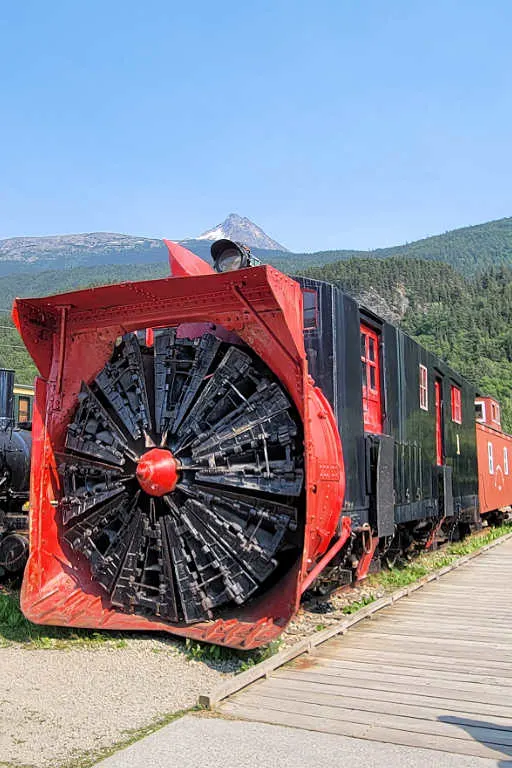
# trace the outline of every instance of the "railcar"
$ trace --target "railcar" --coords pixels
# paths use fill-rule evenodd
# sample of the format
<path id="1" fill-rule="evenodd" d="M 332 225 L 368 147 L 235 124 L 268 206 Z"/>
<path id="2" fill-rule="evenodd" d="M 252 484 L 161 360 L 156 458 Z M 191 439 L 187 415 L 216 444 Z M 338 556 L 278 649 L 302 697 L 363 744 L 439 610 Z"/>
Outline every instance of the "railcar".
<path id="1" fill-rule="evenodd" d="M 14 370 L 0 369 L 0 576 L 12 577 L 22 573 L 28 556 L 28 510 L 31 440 L 30 425 L 27 421 L 18 422 L 19 413 L 16 400 L 16 386 L 14 382 Z"/>
<path id="2" fill-rule="evenodd" d="M 253 266 L 244 247 L 223 239 L 212 246 L 215 270 L 179 245 L 168 242 L 171 278 L 101 287 L 46 298 L 16 300 L 14 320 L 38 368 L 33 414 L 30 553 L 20 599 L 25 615 L 34 622 L 117 629 L 163 630 L 194 639 L 249 649 L 276 638 L 297 609 L 302 594 L 313 585 L 340 584 L 364 578 L 370 568 L 434 543 L 439 535 L 461 536 L 479 521 L 477 450 L 473 386 L 402 332 L 325 282 L 285 276 L 270 266 Z"/>
<path id="3" fill-rule="evenodd" d="M 475 402 L 476 418 L 476 432 L 478 459 L 479 506 L 480 514 L 495 523 L 502 521 L 509 512 L 512 505 L 512 479 L 510 462 L 512 461 L 512 437 L 502 431 L 500 405 L 494 398 L 478 396 Z"/>
<path id="4" fill-rule="evenodd" d="M 356 579 L 365 576 L 371 561 L 376 564 L 381 556 L 390 561 L 418 546 L 431 546 L 442 527 L 452 536 L 463 535 L 478 519 L 478 483 L 474 401 L 475 388 L 441 360 L 423 348 L 402 331 L 356 303 L 334 285 L 306 279 L 299 279 L 303 291 L 305 311 L 304 335 L 309 371 L 328 399 L 334 412 L 343 447 L 346 471 L 346 487 L 342 513 L 350 516 L 352 531 L 363 531 L 355 546 Z"/>

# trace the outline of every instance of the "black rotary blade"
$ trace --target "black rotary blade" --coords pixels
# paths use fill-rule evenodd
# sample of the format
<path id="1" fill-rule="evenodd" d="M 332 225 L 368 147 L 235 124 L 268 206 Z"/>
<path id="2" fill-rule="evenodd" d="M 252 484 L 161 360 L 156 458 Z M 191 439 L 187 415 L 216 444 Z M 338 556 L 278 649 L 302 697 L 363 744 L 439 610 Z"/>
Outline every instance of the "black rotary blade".
<path id="1" fill-rule="evenodd" d="M 141 514 L 137 506 L 138 494 L 131 500 L 127 492 L 123 492 L 115 497 L 105 500 L 100 498 L 94 508 L 87 510 L 88 514 L 77 521 L 73 520 L 64 530 L 64 539 L 68 542 L 72 549 L 81 553 L 89 560 L 93 577 L 108 591 L 112 588 L 131 545 L 134 534 L 140 523 Z"/>
<path id="2" fill-rule="evenodd" d="M 139 342 L 135 334 L 130 333 L 124 336 L 120 345 L 116 350 L 112 359 L 97 376 L 96 384 L 110 403 L 117 416 L 123 423 L 133 439 L 137 440 L 146 432 L 151 429 L 151 419 L 142 356 Z"/>
<path id="3" fill-rule="evenodd" d="M 206 334 L 195 340 L 177 338 L 176 331 L 173 329 L 159 333 L 155 338 L 154 356 L 155 360 L 155 406 L 156 420 L 160 434 L 177 431 L 213 363 L 219 349 L 221 342 L 211 334 Z"/>
<path id="4" fill-rule="evenodd" d="M 297 526 L 297 510 L 293 507 L 242 494 L 232 493 L 217 489 L 204 487 L 194 484 L 184 484 L 182 488 L 184 493 L 192 499 L 196 515 L 201 518 L 213 536 L 227 546 L 229 550 L 260 583 L 264 582 L 276 565 L 275 557 L 282 543 L 286 533 L 295 531 Z"/>
<path id="5" fill-rule="evenodd" d="M 179 434 L 175 436 L 175 447 L 179 450 L 181 446 L 203 433 L 207 432 L 224 417 L 235 410 L 245 398 L 245 393 L 252 391 L 257 380 L 250 356 L 238 348 L 231 345 L 224 353 L 218 365 L 211 373 L 182 423 Z"/>
<path id="6" fill-rule="evenodd" d="M 62 489 L 60 511 L 64 540 L 89 561 L 92 578 L 103 587 L 113 606 L 125 611 L 172 622 L 190 623 L 214 618 L 221 609 L 244 604 L 278 577 L 296 558 L 300 549 L 303 470 L 301 426 L 291 400 L 266 365 L 247 348 L 227 343 L 209 332 L 195 338 L 182 338 L 175 328 L 156 329 L 153 350 L 140 343 L 136 334 L 127 334 L 91 387 L 83 385 L 77 410 L 67 432 L 65 454 L 57 456 Z M 177 484 L 161 498 L 149 495 L 159 486 L 136 478 L 137 462 L 145 453 L 145 447 L 159 446 L 156 459 L 147 458 L 143 469 L 158 472 L 158 461 L 170 451 L 177 463 Z"/>
<path id="7" fill-rule="evenodd" d="M 121 494 L 126 488 L 126 484 L 134 479 L 133 475 L 126 474 L 121 468 L 102 463 L 95 462 L 85 458 L 69 454 L 57 454 L 58 466 L 62 484 L 62 496 L 60 506 L 62 513 L 62 521 L 65 526 L 71 519 L 80 517 L 99 504 Z"/>
<path id="8" fill-rule="evenodd" d="M 121 466 L 125 464 L 126 459 L 136 457 L 127 440 L 112 417 L 85 383 L 83 383 L 79 397 L 79 405 L 72 423 L 68 426 L 65 445 L 69 449 L 89 456 L 94 460 L 99 460 Z"/>

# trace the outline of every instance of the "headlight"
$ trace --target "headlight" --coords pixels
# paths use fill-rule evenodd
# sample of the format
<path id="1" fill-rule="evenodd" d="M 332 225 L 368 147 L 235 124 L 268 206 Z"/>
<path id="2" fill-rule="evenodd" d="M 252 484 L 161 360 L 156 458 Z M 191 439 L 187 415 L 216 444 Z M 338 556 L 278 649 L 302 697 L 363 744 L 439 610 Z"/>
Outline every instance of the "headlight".
<path id="1" fill-rule="evenodd" d="M 258 260 L 251 256 L 250 249 L 245 245 L 226 239 L 222 239 L 213 243 L 211 247 L 211 254 L 214 264 L 215 271 L 220 273 L 223 272 L 233 271 L 254 265 Z"/>

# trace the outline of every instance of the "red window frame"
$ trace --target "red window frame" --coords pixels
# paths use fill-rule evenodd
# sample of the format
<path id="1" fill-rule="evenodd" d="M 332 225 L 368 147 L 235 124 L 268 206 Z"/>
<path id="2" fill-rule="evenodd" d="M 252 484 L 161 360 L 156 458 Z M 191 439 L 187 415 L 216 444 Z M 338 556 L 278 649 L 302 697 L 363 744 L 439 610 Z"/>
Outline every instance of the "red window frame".
<path id="1" fill-rule="evenodd" d="M 422 410 L 428 411 L 428 370 L 426 366 L 420 363 L 419 368 L 419 405 Z"/>
<path id="2" fill-rule="evenodd" d="M 302 289 L 303 301 L 303 328 L 305 331 L 317 329 L 318 325 L 318 292 L 314 289 L 304 288 Z M 309 299 L 314 298 L 312 303 L 310 306 Z"/>
<path id="3" fill-rule="evenodd" d="M 362 373 L 362 392 L 364 425 L 365 431 L 380 434 L 383 428 L 381 383 L 380 378 L 380 340 L 377 331 L 361 322 L 360 331 L 360 354 Z"/>
<path id="4" fill-rule="evenodd" d="M 378 338 L 376 334 L 372 333 L 370 329 L 362 326 L 361 335 L 361 356 L 363 379 L 363 388 L 368 390 L 373 393 L 377 394 L 380 390 L 380 386 L 378 378 L 379 374 L 378 357 Z"/>
<path id="5" fill-rule="evenodd" d="M 461 394 L 461 390 L 458 386 L 452 385 L 451 388 L 451 413 L 452 421 L 458 424 L 462 424 L 462 413 Z"/>

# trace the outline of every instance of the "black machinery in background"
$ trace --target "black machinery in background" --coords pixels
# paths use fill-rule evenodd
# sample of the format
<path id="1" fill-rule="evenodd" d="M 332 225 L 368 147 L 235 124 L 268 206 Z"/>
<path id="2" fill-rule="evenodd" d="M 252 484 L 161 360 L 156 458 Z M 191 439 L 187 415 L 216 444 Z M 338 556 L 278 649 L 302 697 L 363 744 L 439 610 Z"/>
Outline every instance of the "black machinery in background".
<path id="1" fill-rule="evenodd" d="M 28 513 L 31 443 L 31 422 L 16 423 L 14 412 L 14 371 L 0 368 L 0 577 L 13 576 L 23 571 L 28 555 Z"/>

